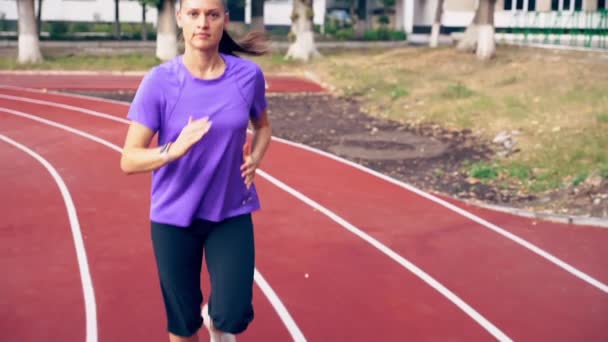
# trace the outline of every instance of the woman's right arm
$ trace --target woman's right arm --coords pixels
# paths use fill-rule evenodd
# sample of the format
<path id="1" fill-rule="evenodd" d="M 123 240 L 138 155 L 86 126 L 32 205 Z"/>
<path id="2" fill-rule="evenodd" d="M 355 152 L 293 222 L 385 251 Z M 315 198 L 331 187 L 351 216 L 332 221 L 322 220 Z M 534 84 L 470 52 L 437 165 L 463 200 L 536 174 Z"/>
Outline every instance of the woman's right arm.
<path id="1" fill-rule="evenodd" d="M 120 164 L 122 171 L 128 174 L 143 172 L 152 171 L 164 165 L 169 162 L 165 155 L 161 151 L 162 147 L 149 148 L 150 142 L 155 133 L 149 128 L 136 122 L 131 122 L 128 130 L 123 149 Z"/>
<path id="2" fill-rule="evenodd" d="M 211 126 L 211 122 L 206 118 L 195 120 L 190 119 L 189 122 L 182 130 L 175 142 L 170 142 L 168 146 L 149 148 L 149 145 L 155 132 L 149 128 L 139 123 L 132 121 L 130 125 L 127 133 L 120 163 L 121 169 L 127 174 L 146 172 L 155 170 L 181 157 L 197 142 L 207 133 Z M 163 147 L 167 150 L 163 152 Z"/>

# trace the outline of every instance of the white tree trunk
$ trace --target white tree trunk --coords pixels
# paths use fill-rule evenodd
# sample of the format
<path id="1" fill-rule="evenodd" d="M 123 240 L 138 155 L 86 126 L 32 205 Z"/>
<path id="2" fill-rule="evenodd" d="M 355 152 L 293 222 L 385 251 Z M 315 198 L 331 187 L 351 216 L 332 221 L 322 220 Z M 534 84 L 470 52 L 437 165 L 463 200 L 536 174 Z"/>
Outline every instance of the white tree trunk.
<path id="1" fill-rule="evenodd" d="M 495 56 L 494 19 L 495 4 L 497 0 L 479 0 L 479 19 L 477 31 L 478 31 L 476 54 L 479 60 L 487 60 Z"/>
<path id="2" fill-rule="evenodd" d="M 443 12 L 443 8 L 444 0 L 438 0 L 437 6 L 436 10 L 434 24 L 433 22 L 431 33 L 429 44 L 429 46 L 433 48 L 438 46 L 439 36 L 440 35 L 441 19 Z"/>
<path id="3" fill-rule="evenodd" d="M 156 49 L 156 57 L 164 61 L 168 60 L 178 55 L 177 27 L 175 15 L 175 7 L 172 0 L 165 0 L 162 1 L 158 10 L 158 23 Z"/>
<path id="4" fill-rule="evenodd" d="M 493 25 L 486 24 L 478 26 L 478 39 L 476 53 L 477 57 L 482 60 L 487 60 L 493 58 L 495 55 L 495 42 L 494 35 L 495 31 Z"/>
<path id="5" fill-rule="evenodd" d="M 469 52 L 475 52 L 478 58 L 482 60 L 486 60 L 495 56 L 494 19 L 494 12 L 496 0 L 479 0 L 479 2 L 473 21 L 467 28 L 462 38 L 457 45 L 458 50 Z"/>
<path id="6" fill-rule="evenodd" d="M 321 56 L 317 50 L 314 42 L 313 19 L 313 13 L 312 0 L 293 0 L 292 25 L 290 35 L 295 38 L 293 42 L 290 46 L 285 57 L 287 59 L 292 59 L 304 61 L 308 61 L 313 58 Z"/>
<path id="7" fill-rule="evenodd" d="M 462 37 L 459 41 L 457 45 L 457 49 L 461 51 L 468 52 L 473 52 L 476 50 L 478 35 L 478 27 L 476 23 L 471 23 L 466 29 Z"/>
<path id="8" fill-rule="evenodd" d="M 478 5 L 472 21 L 466 29 L 462 37 L 457 45 L 457 50 L 465 52 L 475 52 L 477 44 L 478 34 L 478 29 L 477 25 L 479 21 L 480 13 L 480 9 Z"/>
<path id="9" fill-rule="evenodd" d="M 440 24 L 438 23 L 434 23 L 432 26 L 430 39 L 429 44 L 430 47 L 433 48 L 437 47 L 438 45 L 440 30 Z"/>
<path id="10" fill-rule="evenodd" d="M 42 62 L 42 53 L 41 55 L 36 23 L 36 19 L 34 7 L 34 0 L 17 0 L 18 12 L 18 63 L 37 63 Z"/>

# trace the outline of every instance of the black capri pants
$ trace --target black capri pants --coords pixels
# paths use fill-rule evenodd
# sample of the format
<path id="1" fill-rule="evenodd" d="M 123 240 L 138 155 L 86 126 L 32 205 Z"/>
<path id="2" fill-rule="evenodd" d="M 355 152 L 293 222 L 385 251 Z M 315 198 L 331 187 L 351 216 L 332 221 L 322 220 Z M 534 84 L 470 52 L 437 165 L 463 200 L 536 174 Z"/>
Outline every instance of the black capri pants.
<path id="1" fill-rule="evenodd" d="M 170 333 L 180 336 L 191 336 L 196 333 L 203 323 L 201 315 L 201 306 L 203 299 L 200 282 L 203 254 L 204 253 L 211 284 L 211 292 L 208 303 L 209 314 L 215 328 L 225 332 L 236 334 L 244 331 L 253 319 L 252 292 L 254 269 L 254 240 L 251 213 L 216 222 L 196 220 L 187 228 L 152 222 L 151 231 L 153 245 L 167 317 L 167 328 Z"/>

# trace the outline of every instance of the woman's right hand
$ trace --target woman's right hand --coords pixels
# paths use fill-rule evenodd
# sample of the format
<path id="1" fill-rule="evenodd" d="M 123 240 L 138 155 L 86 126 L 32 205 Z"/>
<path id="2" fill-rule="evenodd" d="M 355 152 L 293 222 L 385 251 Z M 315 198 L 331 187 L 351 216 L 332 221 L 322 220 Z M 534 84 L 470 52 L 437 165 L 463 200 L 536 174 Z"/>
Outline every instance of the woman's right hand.
<path id="1" fill-rule="evenodd" d="M 176 141 L 171 144 L 168 152 L 171 160 L 179 158 L 186 154 L 188 150 L 208 132 L 211 126 L 211 123 L 207 117 L 195 120 L 194 121 L 190 115 L 187 125 L 182 130 Z"/>

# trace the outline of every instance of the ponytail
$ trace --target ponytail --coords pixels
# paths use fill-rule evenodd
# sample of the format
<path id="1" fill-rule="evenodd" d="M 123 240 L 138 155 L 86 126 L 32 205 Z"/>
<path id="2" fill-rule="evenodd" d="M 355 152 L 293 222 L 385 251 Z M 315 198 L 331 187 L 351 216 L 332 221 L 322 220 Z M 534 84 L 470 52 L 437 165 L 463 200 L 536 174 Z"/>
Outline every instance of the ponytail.
<path id="1" fill-rule="evenodd" d="M 236 53 L 241 53 L 254 56 L 260 56 L 268 53 L 270 49 L 269 48 L 266 36 L 264 33 L 257 31 L 252 31 L 248 33 L 242 38 L 236 41 L 230 36 L 225 29 L 219 44 L 219 52 L 225 54 L 236 56 Z"/>

